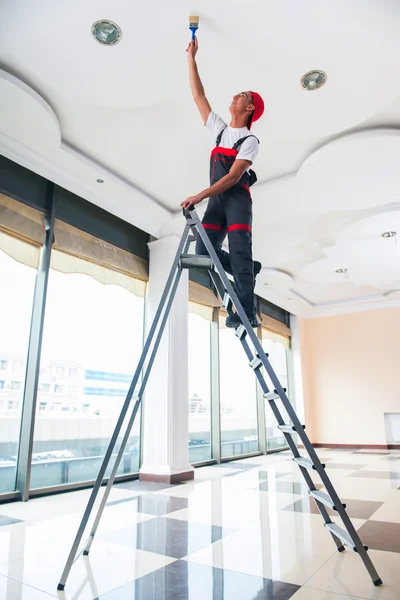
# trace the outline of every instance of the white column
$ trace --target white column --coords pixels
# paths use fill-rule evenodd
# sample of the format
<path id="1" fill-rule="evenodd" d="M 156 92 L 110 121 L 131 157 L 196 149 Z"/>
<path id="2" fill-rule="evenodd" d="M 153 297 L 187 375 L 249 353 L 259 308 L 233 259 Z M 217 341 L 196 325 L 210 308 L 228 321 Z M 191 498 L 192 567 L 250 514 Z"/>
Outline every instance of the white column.
<path id="1" fill-rule="evenodd" d="M 188 461 L 188 428 L 189 424 L 188 407 L 188 271 L 184 269 L 176 294 L 146 389 L 144 398 L 142 435 L 143 463 L 139 476 L 142 480 L 174 483 L 194 478 L 194 470 Z M 149 243 L 149 280 L 146 307 L 146 318 L 147 332 L 151 326 L 155 314 L 180 241 L 179 237 L 171 235 Z"/>

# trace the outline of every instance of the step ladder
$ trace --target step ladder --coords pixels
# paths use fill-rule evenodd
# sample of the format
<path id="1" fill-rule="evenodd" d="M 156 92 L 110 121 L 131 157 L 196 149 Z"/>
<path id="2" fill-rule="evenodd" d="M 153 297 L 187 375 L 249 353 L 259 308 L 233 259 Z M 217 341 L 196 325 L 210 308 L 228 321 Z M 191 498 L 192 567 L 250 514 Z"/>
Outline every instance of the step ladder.
<path id="1" fill-rule="evenodd" d="M 208 271 L 227 313 L 232 316 L 234 307 L 242 322 L 236 331 L 236 336 L 239 340 L 263 392 L 264 397 L 269 404 L 281 430 L 293 455 L 293 460 L 299 467 L 309 489 L 309 495 L 315 502 L 324 522 L 324 526 L 330 533 L 339 552 L 344 551 L 346 545 L 359 554 L 375 586 L 380 586 L 382 582 L 368 554 L 368 548 L 363 545 L 346 511 L 346 505 L 342 504 L 325 470 L 325 465 L 319 459 L 286 394 L 286 389 L 282 387 L 257 336 L 254 332 L 246 315 L 193 206 L 189 211 L 183 210 L 186 221 L 185 226 L 170 273 L 134 375 L 102 464 L 64 568 L 57 590 L 64 590 L 71 568 L 80 555 L 88 555 L 112 487 L 141 402 L 181 276 L 183 269 L 200 269 Z M 106 480 L 105 473 L 112 457 L 115 445 L 127 419 L 125 432 L 87 540 L 80 545 L 101 486 Z M 189 244 L 195 240 L 200 236 L 210 256 L 201 256 L 188 254 Z M 327 493 L 318 491 L 309 472 L 317 471 Z M 342 520 L 344 528 L 340 527 L 330 519 L 327 508 L 336 512 Z M 293 438 L 296 433 L 309 457 L 300 455 Z M 279 399 L 285 410 L 290 422 L 286 423 L 278 407 Z M 263 375 L 263 368 L 268 375 L 274 387 L 271 392 L 268 387 Z"/>

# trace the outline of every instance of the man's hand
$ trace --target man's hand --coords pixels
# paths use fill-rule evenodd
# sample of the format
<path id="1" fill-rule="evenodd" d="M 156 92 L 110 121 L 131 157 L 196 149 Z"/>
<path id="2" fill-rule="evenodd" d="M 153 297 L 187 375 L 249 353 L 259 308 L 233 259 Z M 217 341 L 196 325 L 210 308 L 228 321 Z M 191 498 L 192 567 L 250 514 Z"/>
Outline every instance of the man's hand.
<path id="1" fill-rule="evenodd" d="M 204 198 L 204 197 L 201 193 L 194 196 L 189 197 L 184 201 L 181 204 L 182 207 L 187 210 L 192 206 L 193 206 L 201 202 Z"/>
<path id="2" fill-rule="evenodd" d="M 194 59 L 197 53 L 198 49 L 198 41 L 196 36 L 195 35 L 195 40 L 190 42 L 186 51 L 187 51 L 189 56 Z"/>

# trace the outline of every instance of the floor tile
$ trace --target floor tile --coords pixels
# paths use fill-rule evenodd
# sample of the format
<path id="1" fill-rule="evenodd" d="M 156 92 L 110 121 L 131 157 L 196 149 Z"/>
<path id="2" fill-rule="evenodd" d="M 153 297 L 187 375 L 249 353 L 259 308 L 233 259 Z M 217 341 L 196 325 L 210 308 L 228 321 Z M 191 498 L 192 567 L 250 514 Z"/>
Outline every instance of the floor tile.
<path id="1" fill-rule="evenodd" d="M 260 481 L 261 480 L 268 480 L 272 479 L 272 480 L 281 478 L 282 477 L 286 476 L 292 472 L 290 468 L 286 471 L 282 471 L 280 470 L 276 471 L 271 469 L 271 470 L 266 471 L 262 470 L 258 471 Z"/>
<path id="2" fill-rule="evenodd" d="M 310 588 L 306 586 L 302 586 L 292 597 L 292 600 L 363 600 L 363 599 L 352 595 L 348 595 L 338 594 L 333 592 L 329 592 L 322 590 L 318 590 Z"/>
<path id="3" fill-rule="evenodd" d="M 381 521 L 368 520 L 359 530 L 360 537 L 365 545 L 372 549 L 400 553 L 400 523 L 385 522 Z"/>
<path id="4" fill-rule="evenodd" d="M 255 469 L 259 468 L 259 464 L 255 463 L 251 463 L 249 462 L 245 463 L 237 462 L 232 462 L 231 461 L 227 462 L 218 464 L 219 469 L 220 468 L 225 468 L 241 470 L 248 470 Z"/>
<path id="5" fill-rule="evenodd" d="M 92 489 L 85 489 L 83 490 L 53 495 L 46 497 L 38 497 L 30 499 L 29 502 L 15 502 L 5 503 L 1 508 L 1 513 L 4 515 L 29 522 L 37 522 L 51 518 L 73 513 L 79 512 L 83 513 L 90 497 Z M 113 487 L 109 496 L 110 501 L 129 497 L 133 496 L 131 492 Z M 95 501 L 95 506 L 99 506 L 106 488 L 102 487 Z"/>
<path id="6" fill-rule="evenodd" d="M 226 466 L 222 467 L 220 465 L 216 466 L 210 466 L 200 467 L 196 469 L 195 474 L 195 481 L 204 481 L 212 479 L 216 479 L 224 477 L 228 474 L 237 472 L 237 469 L 230 466 Z"/>
<path id="7" fill-rule="evenodd" d="M 388 455 L 391 453 L 390 452 L 386 450 L 382 450 L 376 449 L 378 450 L 358 450 L 353 454 L 372 455 Z"/>
<path id="8" fill-rule="evenodd" d="M 72 544 L 82 519 L 82 512 L 40 521 L 19 523 L 8 527 L 0 528 L 0 564 L 6 563 L 51 550 L 61 548 L 66 553 Z M 124 506 L 105 507 L 99 526 L 97 534 L 105 533 L 118 527 L 122 524 L 126 526 L 153 519 L 154 515 L 148 515 L 131 510 Z M 89 528 L 85 532 L 84 539 L 88 538 Z M 89 525 L 94 521 L 94 515 Z"/>
<path id="9" fill-rule="evenodd" d="M 65 593 L 60 596 L 56 590 L 67 556 L 67 549 L 62 546 L 44 553 L 6 564 L 0 566 L 0 574 L 66 600 L 92 600 L 97 597 L 140 577 L 160 568 L 173 561 L 171 558 L 138 550 L 134 551 L 119 545 L 109 544 L 96 540 L 88 557 L 79 557 L 73 566 L 65 589 Z"/>
<path id="10" fill-rule="evenodd" d="M 381 506 L 371 517 L 375 521 L 385 521 L 395 523 L 400 523 L 400 491 L 395 491 Z"/>
<path id="11" fill-rule="evenodd" d="M 273 493 L 307 494 L 308 494 L 309 490 L 308 486 L 304 483 L 296 482 L 281 481 L 266 481 L 259 484 L 259 489 L 262 491 L 269 491 Z M 316 484 L 316 488 L 318 489 L 322 488 L 322 484 Z"/>
<path id="12" fill-rule="evenodd" d="M 329 475 L 340 498 L 353 499 L 357 500 L 366 498 L 369 500 L 379 502 L 384 502 L 400 485 L 399 480 L 391 481 L 387 479 L 377 479 L 361 478 L 356 475 L 361 472 L 356 472 L 353 476 L 338 478 L 336 480 Z"/>
<path id="13" fill-rule="evenodd" d="M 22 583 L 0 575 L 0 598 L 3 600 L 49 600 L 54 599 L 54 595 L 52 596 L 46 593 L 23 584 Z"/>
<path id="14" fill-rule="evenodd" d="M 126 527 L 108 532 L 98 537 L 103 541 L 113 544 L 119 544 L 132 549 L 138 548 L 150 552 L 175 558 L 180 558 L 207 546 L 235 532 L 236 530 L 207 525 L 168 518 L 159 517 L 132 527 Z"/>
<path id="15" fill-rule="evenodd" d="M 0 513 L 0 527 L 2 527 L 14 524 L 23 522 L 22 520 L 11 517 L 5 515 L 1 515 Z"/>
<path id="16" fill-rule="evenodd" d="M 367 600 L 398 600 L 400 585 L 399 573 L 400 569 L 400 554 L 374 550 L 370 550 L 368 554 L 384 584 L 378 587 L 374 586 L 364 565 L 357 553 L 349 552 L 337 553 L 322 566 L 307 582 L 307 587 L 334 592 L 344 595 L 343 600 L 352 595 Z"/>
<path id="17" fill-rule="evenodd" d="M 295 585 L 234 572 L 183 561 L 177 561 L 101 597 L 100 600 L 123 600 L 136 598 L 140 600 L 278 600 L 289 600 L 299 588 Z"/>
<path id="18" fill-rule="evenodd" d="M 162 489 L 155 492 L 155 494 L 186 498 L 190 497 L 192 494 L 197 493 L 199 489 L 208 487 L 207 486 L 211 483 L 206 481 L 202 482 L 192 481 L 191 482 L 175 486 L 176 487 L 166 489 Z"/>
<path id="19" fill-rule="evenodd" d="M 333 468 L 334 469 L 349 469 L 349 463 L 331 462 L 330 461 L 327 467 L 328 470 Z M 367 465 L 365 464 L 361 464 L 351 463 L 351 468 L 355 470 L 358 470 L 363 468 Z"/>
<path id="20" fill-rule="evenodd" d="M 351 477 L 361 477 L 369 479 L 386 479 L 391 480 L 395 482 L 400 486 L 400 471 L 381 471 L 383 470 L 367 471 L 362 470 L 356 472 L 351 475 Z"/>
<path id="21" fill-rule="evenodd" d="M 188 556 L 185 560 L 198 563 L 266 578 L 270 578 L 300 585 L 306 582 L 336 551 L 332 538 L 322 525 L 320 516 L 282 511 L 277 511 L 266 516 L 262 523 L 251 526 Z"/>
<path id="22" fill-rule="evenodd" d="M 185 498 L 171 496 L 151 494 L 151 495 L 140 496 L 137 501 L 137 511 L 153 515 L 161 516 L 174 511 L 184 509 L 188 507 L 188 500 Z"/>
<path id="23" fill-rule="evenodd" d="M 368 519 L 378 510 L 382 503 L 378 502 L 366 501 L 363 500 L 341 499 L 344 504 L 346 504 L 346 509 L 347 513 L 351 518 Z M 297 501 L 292 505 L 287 506 L 284 510 L 300 512 L 310 512 L 313 514 L 320 514 L 315 501 L 309 497 Z M 337 512 L 327 508 L 328 515 L 334 516 L 337 515 Z"/>
<path id="24" fill-rule="evenodd" d="M 378 462 L 376 462 L 372 465 L 365 466 L 361 471 L 371 471 L 375 472 L 380 471 L 385 472 L 395 472 L 400 473 L 400 461 L 387 460 L 392 457 L 388 457 L 382 460 L 382 459 Z"/>
<path id="25" fill-rule="evenodd" d="M 150 493 L 169 488 L 174 488 L 175 484 L 158 483 L 136 480 L 132 481 L 128 481 L 121 483 L 115 484 L 115 488 L 124 490 L 128 490 L 141 493 Z M 177 485 L 182 485 L 181 483 Z"/>

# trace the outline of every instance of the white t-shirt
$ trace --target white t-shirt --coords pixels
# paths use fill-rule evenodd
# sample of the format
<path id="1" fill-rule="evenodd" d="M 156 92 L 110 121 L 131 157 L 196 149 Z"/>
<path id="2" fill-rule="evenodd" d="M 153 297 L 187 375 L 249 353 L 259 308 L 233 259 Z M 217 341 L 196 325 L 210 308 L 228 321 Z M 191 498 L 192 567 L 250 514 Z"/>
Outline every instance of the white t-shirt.
<path id="1" fill-rule="evenodd" d="M 246 127 L 238 128 L 233 128 L 226 124 L 222 118 L 211 110 L 206 123 L 207 128 L 210 130 L 214 145 L 218 135 L 222 129 L 226 128 L 222 135 L 220 146 L 226 148 L 232 148 L 238 140 L 251 134 L 250 130 Z M 247 160 L 253 164 L 257 156 L 259 143 L 256 137 L 250 137 L 241 144 L 239 148 L 239 152 L 236 159 Z"/>

